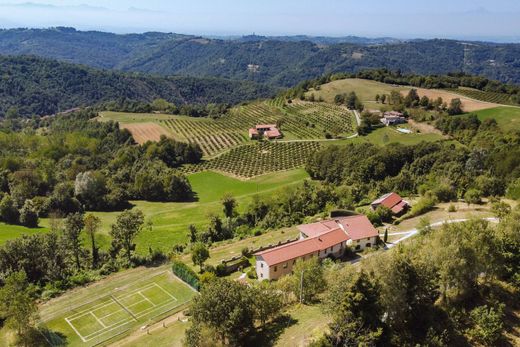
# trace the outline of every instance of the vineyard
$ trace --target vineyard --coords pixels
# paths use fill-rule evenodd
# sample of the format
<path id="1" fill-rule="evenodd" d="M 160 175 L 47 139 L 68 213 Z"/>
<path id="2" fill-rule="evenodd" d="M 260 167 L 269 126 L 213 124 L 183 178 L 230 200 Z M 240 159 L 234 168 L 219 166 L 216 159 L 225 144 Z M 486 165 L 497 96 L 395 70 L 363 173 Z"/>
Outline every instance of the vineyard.
<path id="1" fill-rule="evenodd" d="M 338 106 L 322 103 L 296 102 L 285 106 L 283 100 L 277 99 L 264 102 L 258 102 L 233 108 L 229 113 L 217 119 L 185 117 L 174 117 L 159 122 L 170 131 L 177 140 L 196 143 L 200 145 L 205 156 L 211 157 L 227 149 L 235 147 L 249 141 L 247 134 L 249 128 L 261 123 L 275 123 L 279 124 L 285 139 L 303 139 L 308 140 L 325 138 L 327 134 L 334 136 L 350 135 L 354 132 L 353 115 L 347 110 Z"/>
<path id="2" fill-rule="evenodd" d="M 319 142 L 313 141 L 304 141 L 300 142 L 257 142 L 253 144 L 240 146 L 229 151 L 213 159 L 194 165 L 186 165 L 181 168 L 182 172 L 190 173 L 208 170 L 213 170 L 222 172 L 243 178 L 249 178 L 272 172 L 293 169 L 304 165 L 311 154 L 318 150 L 321 146 Z"/>
<path id="3" fill-rule="evenodd" d="M 456 93 L 473 99 L 492 103 L 510 105 L 514 105 L 511 100 L 509 95 L 504 93 L 489 92 L 473 89 L 458 88 L 460 89 L 452 89 L 452 91 Z"/>

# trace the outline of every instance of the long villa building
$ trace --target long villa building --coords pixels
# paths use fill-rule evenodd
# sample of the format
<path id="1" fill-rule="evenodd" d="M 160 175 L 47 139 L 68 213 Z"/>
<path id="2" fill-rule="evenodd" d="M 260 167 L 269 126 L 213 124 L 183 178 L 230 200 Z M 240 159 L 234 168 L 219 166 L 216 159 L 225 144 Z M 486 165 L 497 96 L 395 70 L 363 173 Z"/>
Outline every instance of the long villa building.
<path id="1" fill-rule="evenodd" d="M 356 215 L 354 216 L 343 217 L 297 226 L 300 233 L 300 239 L 294 242 L 256 253 L 256 271 L 259 280 L 275 280 L 286 274 L 290 274 L 294 265 L 298 259 L 307 260 L 313 257 L 317 257 L 323 259 L 328 257 L 335 258 L 342 257 L 347 246 L 355 251 L 359 251 L 376 244 L 379 234 L 377 230 L 364 215 Z"/>

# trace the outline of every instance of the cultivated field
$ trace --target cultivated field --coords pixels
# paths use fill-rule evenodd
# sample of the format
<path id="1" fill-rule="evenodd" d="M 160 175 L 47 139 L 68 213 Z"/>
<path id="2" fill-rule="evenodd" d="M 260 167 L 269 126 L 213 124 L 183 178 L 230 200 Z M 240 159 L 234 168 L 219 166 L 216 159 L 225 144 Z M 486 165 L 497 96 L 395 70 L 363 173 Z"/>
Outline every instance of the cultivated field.
<path id="1" fill-rule="evenodd" d="M 102 293 L 99 287 L 93 286 L 91 290 L 85 290 L 85 296 L 70 295 L 66 298 L 48 304 L 40 310 L 43 323 L 48 330 L 46 337 L 52 345 L 89 346 L 94 346 L 110 339 L 179 311 L 197 292 L 171 274 L 170 270 L 154 271 L 149 275 L 144 271 L 140 274 L 140 278 L 126 278 L 126 281 L 121 281 L 122 286 L 116 287 L 109 286 Z M 108 283 L 107 279 L 103 283 Z"/>
<path id="2" fill-rule="evenodd" d="M 246 145 L 235 148 L 211 160 L 205 161 L 200 164 L 183 166 L 181 170 L 188 172 L 196 172 L 208 170 L 223 172 L 229 175 L 240 178 L 249 178 L 269 173 L 288 170 L 303 166 L 311 154 L 319 150 L 321 146 L 319 142 L 313 141 L 301 141 L 296 142 L 263 142 Z"/>
<path id="3" fill-rule="evenodd" d="M 509 95 L 502 93 L 491 92 L 483 91 L 475 89 L 468 88 L 460 88 L 451 90 L 455 93 L 462 95 L 472 99 L 498 104 L 508 105 L 512 104 Z"/>
<path id="4" fill-rule="evenodd" d="M 440 97 L 449 104 L 450 101 L 455 98 L 459 98 L 462 103 L 462 107 L 465 112 L 471 112 L 486 109 L 493 108 L 499 106 L 498 104 L 489 102 L 481 101 L 469 98 L 465 96 L 459 94 L 459 91 L 455 92 L 448 90 L 432 89 L 416 88 L 420 97 L 425 95 L 429 98 L 434 100 Z"/>
<path id="5" fill-rule="evenodd" d="M 253 103 L 233 108 L 228 114 L 218 119 L 152 114 L 132 114 L 116 112 L 103 112 L 99 118 L 103 121 L 111 120 L 118 121 L 122 127 L 130 130 L 137 142 L 142 143 L 148 140 L 158 139 L 162 133 L 180 141 L 196 143 L 200 145 L 206 157 L 212 157 L 228 149 L 250 142 L 248 135 L 248 129 L 258 124 L 273 123 L 280 123 L 285 140 L 304 139 L 324 139 L 327 133 L 337 136 L 348 136 L 354 133 L 354 118 L 350 111 L 345 108 L 325 103 L 317 103 L 297 102 L 286 105 L 279 99 Z"/>
<path id="6" fill-rule="evenodd" d="M 378 109 L 384 105 L 375 102 L 375 95 L 389 94 L 394 90 L 400 91 L 402 95 L 406 95 L 411 88 L 408 86 L 397 86 L 369 80 L 357 79 L 345 79 L 335 81 L 322 85 L 319 91 L 310 90 L 307 95 L 314 94 L 316 98 L 321 96 L 326 102 L 333 103 L 334 97 L 338 94 L 355 92 L 368 109 Z M 469 112 L 490 108 L 497 107 L 499 103 L 506 104 L 510 103 L 504 98 L 504 94 L 482 92 L 469 89 L 446 90 L 434 89 L 416 88 L 420 96 L 425 95 L 432 99 L 442 97 L 444 101 L 448 102 L 454 98 L 460 98 L 463 104 L 464 111 Z"/>
<path id="7" fill-rule="evenodd" d="M 169 132 L 165 129 L 159 125 L 155 123 L 130 123 L 126 124 L 121 124 L 120 127 L 129 130 L 133 137 L 136 142 L 140 144 L 143 144 L 148 141 L 159 141 L 162 135 L 170 136 Z"/>
<path id="8" fill-rule="evenodd" d="M 334 97 L 338 94 L 355 92 L 356 94 L 365 105 L 368 108 L 378 108 L 378 104 L 375 103 L 375 98 L 376 94 L 382 95 L 383 94 L 390 94 L 392 90 L 403 91 L 407 91 L 411 88 L 400 86 L 394 86 L 387 84 L 369 80 L 359 79 L 342 79 L 322 85 L 319 91 L 308 91 L 307 96 L 314 94 L 315 98 L 322 97 L 327 103 L 334 103 Z"/>

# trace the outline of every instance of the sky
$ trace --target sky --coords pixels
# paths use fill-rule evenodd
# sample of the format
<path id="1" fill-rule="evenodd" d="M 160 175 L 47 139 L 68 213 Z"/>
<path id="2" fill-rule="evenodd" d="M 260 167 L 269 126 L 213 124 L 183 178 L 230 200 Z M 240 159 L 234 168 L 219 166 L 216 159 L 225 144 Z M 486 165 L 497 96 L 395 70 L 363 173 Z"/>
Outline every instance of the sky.
<path id="1" fill-rule="evenodd" d="M 520 0 L 434 0 L 428 1 L 404 0 L 185 0 L 0 0 L 0 28 L 69 26 L 82 30 L 94 30 L 124 33 L 156 31 L 215 36 L 256 34 L 263 35 L 364 36 L 372 37 L 483 39 L 520 42 Z"/>

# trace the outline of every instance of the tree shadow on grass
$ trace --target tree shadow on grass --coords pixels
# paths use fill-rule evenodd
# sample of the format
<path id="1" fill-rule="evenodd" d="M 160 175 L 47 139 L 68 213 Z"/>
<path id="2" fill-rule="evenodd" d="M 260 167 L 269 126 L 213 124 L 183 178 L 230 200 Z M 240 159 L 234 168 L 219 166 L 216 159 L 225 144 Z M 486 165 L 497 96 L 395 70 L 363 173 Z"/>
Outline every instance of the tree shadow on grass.
<path id="1" fill-rule="evenodd" d="M 256 333 L 248 339 L 247 344 L 249 346 L 273 346 L 285 329 L 296 324 L 298 321 L 291 316 L 287 314 L 285 314 L 272 321 L 268 323 L 262 328 L 257 329 Z"/>
<path id="2" fill-rule="evenodd" d="M 29 337 L 29 346 L 40 347 L 48 347 L 49 345 L 55 347 L 61 347 L 68 346 L 69 344 L 65 335 L 59 332 L 53 331 L 45 327 L 38 327 L 40 328 L 31 330 Z"/>

